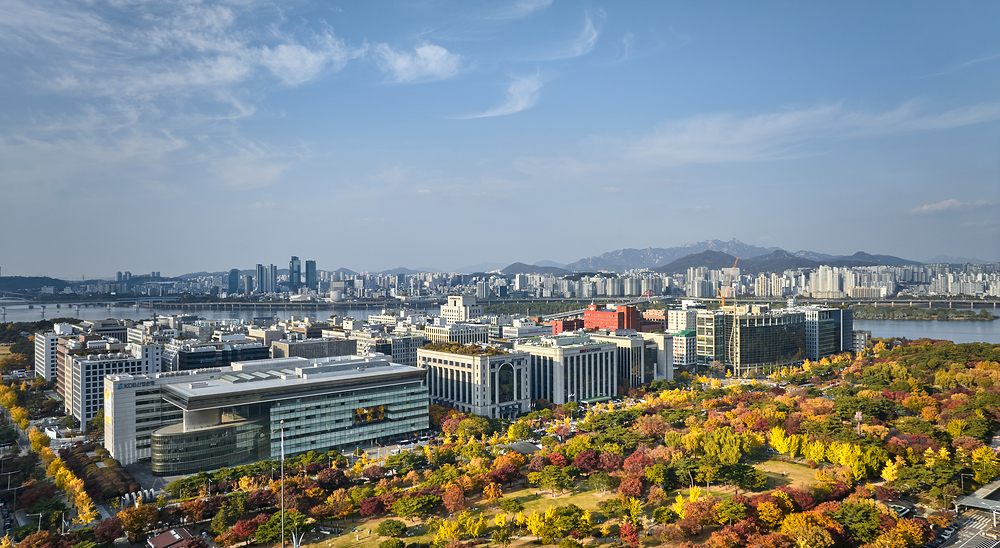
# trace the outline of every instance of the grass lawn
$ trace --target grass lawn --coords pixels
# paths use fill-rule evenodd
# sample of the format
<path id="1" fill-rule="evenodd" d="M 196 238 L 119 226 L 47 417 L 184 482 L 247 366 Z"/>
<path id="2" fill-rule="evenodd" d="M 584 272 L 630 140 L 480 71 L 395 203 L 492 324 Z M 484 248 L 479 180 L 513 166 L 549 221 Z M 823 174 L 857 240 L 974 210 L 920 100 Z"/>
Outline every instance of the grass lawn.
<path id="1" fill-rule="evenodd" d="M 382 520 L 390 518 L 399 519 L 408 525 L 408 533 L 414 533 L 414 536 L 401 538 L 407 543 L 430 543 L 434 538 L 424 520 L 406 520 L 393 516 L 382 517 L 343 524 L 338 521 L 337 526 L 346 527 L 346 531 L 340 535 L 324 535 L 317 533 L 307 535 L 304 545 L 313 548 L 345 548 L 358 547 L 373 548 L 386 538 L 377 536 L 375 529 Z M 572 504 L 596 514 L 598 502 L 615 497 L 615 491 L 608 491 L 601 497 L 593 490 L 582 488 L 553 497 L 547 490 L 540 490 L 533 487 L 527 487 L 504 492 L 504 498 L 519 500 L 524 506 L 524 513 L 529 514 L 533 511 L 541 511 L 550 506 L 563 506 Z M 467 509 L 478 508 L 486 517 L 492 529 L 492 518 L 499 510 L 489 506 L 480 497 L 467 500 Z M 516 538 L 510 546 L 521 546 L 534 545 L 531 541 Z M 350 527 L 357 525 L 358 532 L 350 532 Z M 446 512 L 435 514 L 439 517 L 448 517 Z"/>
<path id="2" fill-rule="evenodd" d="M 767 490 L 782 486 L 788 486 L 800 489 L 806 489 L 816 482 L 815 477 L 815 471 L 804 465 L 790 463 L 772 460 L 761 463 L 754 466 L 763 472 L 768 478 Z"/>

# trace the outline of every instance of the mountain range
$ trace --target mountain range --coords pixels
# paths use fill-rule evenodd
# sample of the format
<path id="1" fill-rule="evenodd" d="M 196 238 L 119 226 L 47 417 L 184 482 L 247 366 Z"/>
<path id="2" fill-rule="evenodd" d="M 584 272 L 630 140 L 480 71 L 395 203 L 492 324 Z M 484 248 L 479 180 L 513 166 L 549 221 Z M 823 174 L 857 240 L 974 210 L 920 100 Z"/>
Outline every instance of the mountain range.
<path id="1" fill-rule="evenodd" d="M 860 251 L 850 256 L 832 256 L 828 259 L 816 260 L 806 258 L 800 254 L 792 254 L 778 248 L 770 254 L 740 260 L 737 265 L 741 274 L 755 274 L 773 272 L 781 272 L 791 269 L 805 268 L 810 269 L 825 265 L 833 267 L 854 267 L 884 265 L 891 266 L 907 266 L 923 264 L 918 262 L 885 255 L 873 255 Z M 706 267 L 712 270 L 731 268 L 737 260 L 733 255 L 711 250 L 707 250 L 699 253 L 690 254 L 661 267 L 653 268 L 658 272 L 673 274 L 685 273 L 688 268 Z"/>

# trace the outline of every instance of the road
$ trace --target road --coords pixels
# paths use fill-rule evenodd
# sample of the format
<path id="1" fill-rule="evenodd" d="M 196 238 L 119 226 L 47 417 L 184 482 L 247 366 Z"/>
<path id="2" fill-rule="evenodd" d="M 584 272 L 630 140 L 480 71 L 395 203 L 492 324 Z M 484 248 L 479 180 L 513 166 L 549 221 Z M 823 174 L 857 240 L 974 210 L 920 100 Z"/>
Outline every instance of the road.
<path id="1" fill-rule="evenodd" d="M 993 525 L 992 516 L 986 512 L 975 510 L 967 510 L 956 520 L 957 530 L 955 535 L 941 546 L 943 547 L 954 548 L 1000 548 L 1000 542 L 984 537 L 981 533 Z"/>

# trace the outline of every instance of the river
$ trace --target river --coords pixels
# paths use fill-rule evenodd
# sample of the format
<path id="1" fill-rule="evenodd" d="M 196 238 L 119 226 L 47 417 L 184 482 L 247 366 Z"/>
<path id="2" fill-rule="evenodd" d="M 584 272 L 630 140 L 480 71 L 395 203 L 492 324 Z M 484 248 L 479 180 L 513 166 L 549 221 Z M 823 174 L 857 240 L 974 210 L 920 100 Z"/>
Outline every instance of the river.
<path id="1" fill-rule="evenodd" d="M 855 329 L 872 331 L 873 337 L 905 337 L 910 339 L 927 338 L 950 340 L 957 343 L 974 342 L 1000 343 L 1000 319 L 991 322 L 975 321 L 935 321 L 856 320 L 854 324 Z M 0 322 L 35 321 L 45 318 L 74 317 L 82 320 L 113 319 L 131 319 L 136 320 L 151 319 L 153 312 L 161 315 L 181 313 L 176 310 L 153 310 L 128 306 L 99 306 L 81 307 L 78 313 L 74 303 L 62 303 L 59 309 L 53 302 L 46 306 L 43 316 L 40 304 L 31 309 L 25 305 L 5 305 L 6 315 L 0 315 Z M 269 310 L 265 305 L 257 309 L 232 311 L 218 310 L 202 310 L 193 313 L 204 319 L 241 319 L 249 321 L 260 317 L 276 317 L 286 321 L 290 316 L 302 317 L 307 316 L 322 321 L 332 315 L 362 319 L 382 311 L 382 307 L 377 305 L 366 306 L 354 304 L 350 306 L 342 305 L 332 305 L 315 310 Z M 438 314 L 438 306 L 417 309 L 423 313 Z"/>
<path id="2" fill-rule="evenodd" d="M 1000 343 L 1000 319 L 992 321 L 935 321 L 863 320 L 854 320 L 854 326 L 855 330 L 866 330 L 871 331 L 873 337 L 904 337 L 910 339 L 928 338 L 950 340 L 956 343 L 982 342 L 993 343 Z"/>
<path id="3" fill-rule="evenodd" d="M 75 303 L 61 303 L 61 308 L 56 308 L 56 303 L 45 304 L 44 316 L 40 305 L 36 304 L 30 310 L 27 304 L 4 305 L 4 313 L 0 314 L 0 322 L 24 322 L 63 317 L 70 317 L 82 320 L 117 319 L 147 320 L 152 318 L 154 312 L 159 315 L 185 314 L 189 312 L 173 309 L 166 310 L 139 308 L 132 306 L 109 306 L 103 305 L 81 306 L 78 311 Z M 292 316 L 299 318 L 307 316 L 320 321 L 324 320 L 335 314 L 342 317 L 351 317 L 357 319 L 367 319 L 369 315 L 382 313 L 382 305 L 332 305 L 315 309 L 297 310 L 269 309 L 266 304 L 256 309 L 230 310 L 201 310 L 190 312 L 207 320 L 230 319 L 240 319 L 248 321 L 258 318 L 270 318 L 277 317 L 283 321 Z M 439 314 L 439 308 L 436 304 L 426 307 L 419 307 L 415 310 L 420 313 Z"/>

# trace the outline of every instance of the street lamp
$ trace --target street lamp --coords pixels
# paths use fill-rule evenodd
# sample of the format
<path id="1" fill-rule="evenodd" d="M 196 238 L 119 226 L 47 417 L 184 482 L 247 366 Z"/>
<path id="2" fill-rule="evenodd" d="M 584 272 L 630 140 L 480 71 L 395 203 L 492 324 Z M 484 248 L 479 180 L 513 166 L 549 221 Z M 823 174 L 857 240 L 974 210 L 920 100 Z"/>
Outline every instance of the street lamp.
<path id="1" fill-rule="evenodd" d="M 964 477 L 968 476 L 969 477 L 973 477 L 973 474 L 969 474 L 961 473 L 960 475 L 960 479 L 962 491 L 963 496 L 964 494 Z"/>
<path id="2" fill-rule="evenodd" d="M 30 516 L 34 516 L 36 515 L 39 517 L 38 526 L 37 532 L 40 532 L 40 529 L 41 519 L 43 515 L 42 513 L 36 513 L 38 514 L 31 513 L 33 514 L 26 514 L 26 517 Z"/>

